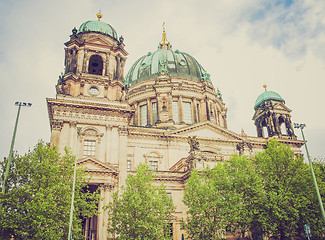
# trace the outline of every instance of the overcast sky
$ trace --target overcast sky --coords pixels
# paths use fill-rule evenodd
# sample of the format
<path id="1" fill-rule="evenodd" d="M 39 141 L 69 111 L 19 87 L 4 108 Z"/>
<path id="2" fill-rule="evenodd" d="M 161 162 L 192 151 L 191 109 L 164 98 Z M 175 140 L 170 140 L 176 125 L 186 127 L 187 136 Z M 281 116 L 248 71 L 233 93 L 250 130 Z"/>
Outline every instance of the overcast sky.
<path id="1" fill-rule="evenodd" d="M 325 71 L 325 0 L 210 0 L 206 1 L 182 0 L 147 1 L 99 0 L 94 1 L 86 0 L 71 1 L 63 0 L 48 1 L 40 0 L 20 0 L 12 1 L 0 0 L 0 77 L 1 81 L 0 110 L 1 121 L 0 128 L 1 135 L 0 158 L 8 156 L 17 110 L 14 101 L 24 101 L 33 103 L 32 108 L 22 108 L 15 147 L 20 155 L 34 147 L 38 140 L 50 141 L 50 133 L 46 97 L 55 97 L 55 87 L 58 77 L 64 70 L 64 42 L 68 41 L 73 27 L 78 27 L 87 20 L 96 20 L 96 13 L 101 9 L 103 20 L 113 26 L 119 35 L 123 35 L 126 48 L 129 54 L 126 66 L 126 72 L 136 60 L 150 51 L 156 51 L 158 43 L 161 39 L 162 23 L 166 22 L 167 39 L 171 42 L 173 48 L 191 54 L 210 74 L 215 88 L 219 88 L 228 109 L 228 129 L 240 134 L 242 128 L 248 135 L 256 136 L 256 129 L 252 117 L 254 113 L 253 107 L 256 99 L 264 90 L 262 86 L 266 84 L 268 90 L 276 92 L 285 99 L 287 105 L 292 111 L 292 122 L 306 123 L 304 131 L 311 156 L 325 158 L 325 115 L 324 111 Z M 297 137 L 302 140 L 300 132 L 295 130 Z"/>

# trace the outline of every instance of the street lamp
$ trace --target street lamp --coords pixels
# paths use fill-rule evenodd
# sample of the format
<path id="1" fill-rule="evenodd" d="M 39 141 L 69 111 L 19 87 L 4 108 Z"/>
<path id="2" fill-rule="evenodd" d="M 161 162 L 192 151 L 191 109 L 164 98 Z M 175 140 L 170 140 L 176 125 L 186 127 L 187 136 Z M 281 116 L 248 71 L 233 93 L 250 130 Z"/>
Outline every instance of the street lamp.
<path id="1" fill-rule="evenodd" d="M 72 190 L 71 205 L 70 214 L 69 227 L 68 240 L 72 240 L 72 224 L 73 220 L 74 204 L 75 187 L 76 179 L 76 171 L 77 165 L 78 151 L 78 147 L 79 135 L 81 128 L 82 127 L 77 127 L 77 133 L 76 140 L 77 138 L 76 145 L 76 153 L 74 167 L 73 185 Z"/>
<path id="2" fill-rule="evenodd" d="M 12 140 L 10 148 L 10 150 L 7 165 L 5 175 L 2 184 L 2 192 L 4 195 L 5 191 L 5 183 L 7 179 L 9 174 L 10 166 L 12 160 L 13 150 L 16 134 L 18 122 L 19 117 L 20 113 L 20 110 L 22 106 L 31 107 L 32 105 L 31 103 L 19 102 L 15 102 L 15 105 L 18 106 L 18 110 L 15 125 Z"/>
<path id="3" fill-rule="evenodd" d="M 300 128 L 303 139 L 305 146 L 308 159 L 311 172 L 314 183 L 314 184 L 316 191 L 320 207 L 320 208 L 324 222 L 325 222 L 325 214 L 323 205 L 321 197 L 319 191 L 316 179 L 313 168 L 312 163 L 310 159 L 310 158 L 306 142 L 303 132 L 303 128 L 307 125 L 303 124 L 294 123 L 294 128 Z"/>

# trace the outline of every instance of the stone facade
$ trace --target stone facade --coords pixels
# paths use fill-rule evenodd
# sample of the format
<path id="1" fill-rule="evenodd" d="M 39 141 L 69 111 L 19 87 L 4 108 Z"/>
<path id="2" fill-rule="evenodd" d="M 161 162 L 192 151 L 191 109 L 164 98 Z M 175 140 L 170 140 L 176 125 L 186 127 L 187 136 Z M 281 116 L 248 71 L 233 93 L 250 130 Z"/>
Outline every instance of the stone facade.
<path id="1" fill-rule="evenodd" d="M 164 181 L 176 207 L 173 224 L 173 240 L 181 239 L 184 233 L 180 229 L 180 220 L 186 217 L 186 206 L 182 203 L 183 193 L 190 171 L 194 168 L 202 169 L 230 159 L 233 154 L 241 154 L 252 156 L 265 148 L 268 139 L 259 133 L 259 137 L 248 136 L 243 132 L 239 134 L 230 131 L 227 127 L 226 115 L 227 111 L 219 91 L 215 90 L 211 81 L 191 79 L 184 77 L 172 77 L 167 67 L 156 76 L 129 86 L 123 80 L 124 65 L 128 53 L 124 50 L 123 38 L 118 39 L 112 35 L 97 31 L 81 32 L 74 29 L 69 41 L 65 45 L 65 72 L 58 80 L 56 98 L 47 98 L 51 132 L 51 142 L 62 153 L 67 146 L 77 157 L 78 167 L 82 167 L 91 177 L 91 183 L 93 187 L 101 186 L 101 194 L 103 198 L 98 204 L 101 214 L 85 221 L 84 228 L 85 239 L 104 239 L 108 238 L 107 227 L 107 213 L 100 208 L 111 201 L 111 194 L 123 185 L 128 174 L 132 173 L 140 163 L 148 163 L 157 173 L 157 184 Z M 277 134 L 278 140 L 287 144 L 299 155 L 302 144 L 294 135 Z M 258 108 L 254 117 L 258 125 L 271 115 L 265 113 L 266 109 Z M 289 110 L 281 103 L 282 110 L 277 110 L 285 122 L 290 120 Z M 167 40 L 166 35 L 159 47 L 163 48 Z"/>

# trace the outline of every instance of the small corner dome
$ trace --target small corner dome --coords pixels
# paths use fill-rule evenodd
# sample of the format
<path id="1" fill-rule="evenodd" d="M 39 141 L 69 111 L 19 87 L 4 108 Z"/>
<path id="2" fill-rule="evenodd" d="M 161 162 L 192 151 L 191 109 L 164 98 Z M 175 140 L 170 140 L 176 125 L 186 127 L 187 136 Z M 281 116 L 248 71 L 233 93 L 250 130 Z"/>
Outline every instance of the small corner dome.
<path id="1" fill-rule="evenodd" d="M 105 35 L 109 36 L 117 40 L 117 34 L 115 30 L 110 24 L 100 21 L 101 16 L 102 17 L 101 13 L 99 13 L 97 14 L 98 20 L 91 21 L 87 21 L 81 24 L 79 28 L 77 33 L 87 33 L 92 32 L 101 33 Z"/>
<path id="2" fill-rule="evenodd" d="M 285 100 L 277 93 L 272 91 L 268 91 L 266 90 L 261 94 L 259 95 L 255 102 L 254 109 L 256 110 L 260 105 L 266 101 L 270 100 L 279 101 L 285 103 Z"/>
<path id="3" fill-rule="evenodd" d="M 129 86 L 135 85 L 140 82 L 155 78 L 159 76 L 162 70 L 165 61 L 167 75 L 173 78 L 180 78 L 194 80 L 204 82 L 202 81 L 207 81 L 211 85 L 210 75 L 205 70 L 197 61 L 194 57 L 184 52 L 177 50 L 173 51 L 172 49 L 161 48 L 154 52 L 149 52 L 145 55 L 141 57 L 132 65 L 124 79 L 125 83 Z"/>

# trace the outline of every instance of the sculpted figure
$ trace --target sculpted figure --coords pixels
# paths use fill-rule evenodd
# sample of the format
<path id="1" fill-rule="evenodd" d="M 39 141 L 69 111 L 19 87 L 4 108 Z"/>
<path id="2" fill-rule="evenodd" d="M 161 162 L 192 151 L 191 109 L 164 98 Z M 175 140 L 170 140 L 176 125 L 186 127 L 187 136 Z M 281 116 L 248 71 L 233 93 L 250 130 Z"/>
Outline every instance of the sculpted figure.
<path id="1" fill-rule="evenodd" d="M 188 138 L 188 142 L 190 146 L 190 151 L 200 150 L 199 149 L 199 143 L 196 138 L 196 136 L 191 137 L 190 135 Z"/>

